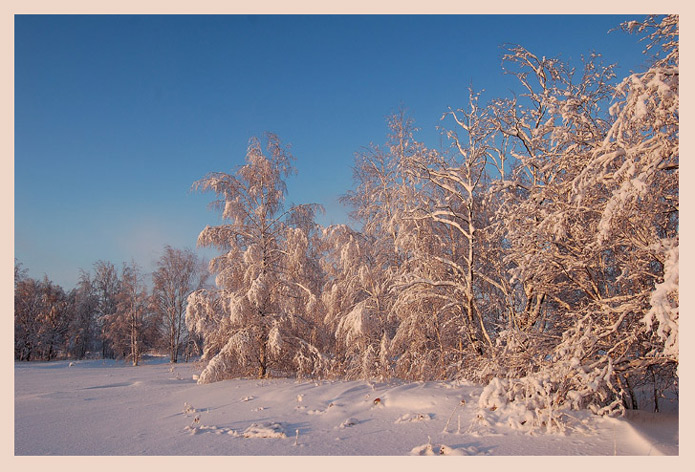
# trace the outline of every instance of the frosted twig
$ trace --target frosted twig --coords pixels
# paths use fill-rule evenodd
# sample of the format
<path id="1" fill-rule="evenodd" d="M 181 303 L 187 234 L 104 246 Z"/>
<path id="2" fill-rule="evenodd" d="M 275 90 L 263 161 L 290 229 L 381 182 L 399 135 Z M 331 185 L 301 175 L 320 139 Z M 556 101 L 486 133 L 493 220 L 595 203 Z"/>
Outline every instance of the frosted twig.
<path id="1" fill-rule="evenodd" d="M 462 399 L 455 407 L 448 419 L 444 427 L 442 432 L 445 433 L 447 432 L 447 429 L 449 425 L 450 421 L 455 413 L 459 407 L 465 405 L 465 399 Z M 459 430 L 460 428 L 460 420 L 459 422 Z"/>

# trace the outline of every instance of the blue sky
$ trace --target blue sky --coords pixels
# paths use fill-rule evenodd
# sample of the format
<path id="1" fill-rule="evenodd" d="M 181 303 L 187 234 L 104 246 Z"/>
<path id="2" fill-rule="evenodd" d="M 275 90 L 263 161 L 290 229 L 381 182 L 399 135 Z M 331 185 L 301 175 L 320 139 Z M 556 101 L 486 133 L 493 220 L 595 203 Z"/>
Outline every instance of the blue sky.
<path id="1" fill-rule="evenodd" d="M 482 100 L 508 95 L 514 81 L 502 74 L 500 44 L 517 42 L 538 55 L 559 56 L 578 66 L 581 55 L 600 51 L 606 62 L 619 64 L 619 77 L 644 68 L 645 60 L 637 37 L 610 30 L 629 17 L 532 15 L 368 16 L 16 16 L 15 21 L 15 255 L 33 278 L 45 275 L 68 290 L 75 285 L 81 267 L 88 270 L 99 258 L 119 264 L 134 259 L 148 272 L 166 244 L 178 247 L 194 247 L 197 236 L 206 224 L 219 224 L 218 215 L 207 208 L 210 196 L 189 192 L 192 183 L 212 171 L 230 172 L 243 163 L 248 138 L 271 130 L 292 147 L 298 174 L 288 180 L 288 203 L 320 203 L 327 209 L 321 224 L 349 222 L 337 198 L 352 186 L 351 168 L 354 153 L 371 142 L 383 143 L 386 132 L 385 117 L 403 105 L 422 130 L 419 137 L 431 146 L 439 145 L 438 120 L 449 107 L 465 106 L 468 85 L 485 90 Z"/>

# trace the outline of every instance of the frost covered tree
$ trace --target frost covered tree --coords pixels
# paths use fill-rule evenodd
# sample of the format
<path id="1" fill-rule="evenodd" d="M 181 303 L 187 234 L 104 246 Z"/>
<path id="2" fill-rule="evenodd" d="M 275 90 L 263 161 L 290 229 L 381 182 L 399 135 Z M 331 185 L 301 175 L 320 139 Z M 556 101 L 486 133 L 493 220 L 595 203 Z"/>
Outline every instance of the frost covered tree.
<path id="1" fill-rule="evenodd" d="M 206 227 L 199 235 L 198 246 L 217 248 L 223 253 L 210 261 L 210 271 L 215 274 L 216 289 L 199 289 L 189 296 L 186 318 L 189 329 L 202 336 L 204 344 L 203 360 L 208 362 L 199 379 L 200 383 L 212 382 L 234 375 L 248 375 L 255 369 L 259 378 L 267 377 L 272 369 L 304 375 L 318 375 L 325 369 L 327 360 L 311 341 L 317 330 L 315 313 L 318 294 L 317 275 L 311 269 L 318 264 L 312 260 L 311 233 L 316 228 L 312 218 L 319 207 L 315 205 L 299 205 L 284 209 L 286 191 L 285 178 L 294 172 L 291 155 L 276 135 L 267 133 L 262 140 L 252 137 L 246 155 L 246 164 L 238 168 L 234 174 L 211 173 L 193 185 L 197 190 L 213 192 L 217 197 L 213 204 L 221 213 L 224 224 Z"/>
<path id="2" fill-rule="evenodd" d="M 165 246 L 163 254 L 157 262 L 155 270 L 152 275 L 153 284 L 151 302 L 153 314 L 158 319 L 166 341 L 166 346 L 169 353 L 170 362 L 176 363 L 183 345 L 187 339 L 187 331 L 185 321 L 186 305 L 188 296 L 205 285 L 209 272 L 205 266 L 191 250 L 187 249 L 183 250 Z"/>
<path id="3" fill-rule="evenodd" d="M 387 377 L 398 373 L 394 369 L 403 369 L 402 375 L 418 364 L 410 362 L 399 345 L 393 341 L 402 318 L 409 316 L 409 308 L 398 310 L 396 306 L 398 295 L 396 287 L 408 268 L 412 253 L 402 242 L 411 237 L 417 238 L 420 223 L 404 217 L 409 209 L 419 198 L 419 190 L 408 170 L 409 160 L 416 154 L 427 151 L 414 138 L 415 126 L 405 111 L 401 110 L 388 118 L 389 131 L 385 145 L 374 145 L 356 154 L 353 169 L 354 190 L 350 190 L 341 200 L 351 207 L 351 217 L 362 226 L 359 232 L 343 226 L 329 227 L 324 234 L 328 250 L 324 259 L 327 281 L 323 296 L 327 309 L 326 323 L 335 332 L 337 368 L 342 375 L 353 378 Z M 413 355 L 421 347 L 409 350 Z"/>
<path id="4" fill-rule="evenodd" d="M 322 241 L 324 251 L 321 263 L 326 278 L 321 300 L 325 309 L 325 326 L 333 334 L 332 351 L 334 358 L 333 373 L 347 379 L 390 377 L 390 363 L 388 359 L 388 345 L 395 323 L 390 311 L 393 296 L 389 293 L 390 283 L 389 273 L 373 265 L 373 261 L 380 258 L 379 245 L 373 240 L 345 225 L 337 225 L 324 229 Z"/>
<path id="5" fill-rule="evenodd" d="M 134 262 L 123 265 L 120 279 L 119 290 L 116 296 L 116 309 L 114 313 L 107 316 L 106 322 L 105 335 L 116 355 L 130 360 L 134 366 L 139 365 L 145 346 L 144 337 L 149 319 L 148 302 L 148 295 L 144 277 L 139 266 Z"/>
<path id="6" fill-rule="evenodd" d="M 96 317 L 98 310 L 98 298 L 92 277 L 90 273 L 85 271 L 80 271 L 80 277 L 74 295 L 73 317 L 70 330 L 70 350 L 72 355 L 79 359 L 86 357 L 87 353 L 96 347 L 98 336 L 96 329 Z"/>
<path id="7" fill-rule="evenodd" d="M 500 237 L 505 241 L 504 259 L 509 282 L 507 320 L 496 341 L 500 354 L 497 358 L 505 375 L 523 375 L 536 370 L 571 323 L 575 313 L 594 293 L 595 282 L 600 270 L 593 266 L 597 258 L 587 251 L 587 223 L 572 210 L 569 195 L 572 179 L 585 165 L 588 151 L 608 130 L 606 107 L 613 90 L 609 82 L 614 76 L 612 66 L 602 66 L 597 55 L 590 56 L 578 72 L 556 59 L 539 57 L 519 46 L 507 47 L 504 58 L 505 71 L 517 77 L 521 92 L 513 98 L 495 100 L 491 106 L 492 125 L 498 133 L 493 153 L 500 177 L 491 190 L 497 194 Z M 501 165 L 502 160 L 512 163 L 508 171 Z"/>
<path id="8" fill-rule="evenodd" d="M 67 355 L 68 339 L 72 309 L 71 299 L 60 286 L 56 285 L 45 276 L 41 281 L 19 276 L 17 280 L 15 290 L 15 359 L 28 361 L 34 359 L 49 361 Z"/>
<path id="9" fill-rule="evenodd" d="M 560 62 L 536 56 L 522 48 L 511 48 L 505 59 L 519 67 L 515 73 L 524 88 L 523 101 L 497 102 L 498 129 L 512 142 L 510 154 L 519 162 L 507 184 L 508 259 L 528 301 L 524 310 L 515 312 L 516 325 L 500 338 L 503 360 L 534 351 L 520 378 L 493 382 L 505 401 L 524 403 L 532 410 L 548 412 L 563 407 L 589 407 L 599 413 L 613 413 L 635 404 L 632 386 L 650 376 L 655 384 L 657 368 L 661 383 L 677 382 L 678 292 L 678 22 L 675 16 L 624 24 L 626 30 L 648 32 L 650 47 L 661 46 L 666 57 L 656 59 L 647 72 L 632 74 L 614 87 L 608 81 L 613 78 L 612 67 L 602 67 L 592 55 L 579 74 Z M 536 418 L 551 427 L 551 415 Z"/>
<path id="10" fill-rule="evenodd" d="M 35 334 L 38 315 L 40 308 L 40 300 L 39 291 L 36 280 L 26 277 L 26 271 L 22 269 L 21 264 L 16 261 L 15 266 L 14 309 L 14 334 L 15 360 L 31 360 L 36 345 Z"/>
<path id="11" fill-rule="evenodd" d="M 120 288 L 120 281 L 117 269 L 111 262 L 99 260 L 94 265 L 94 273 L 93 282 L 97 297 L 97 306 L 96 329 L 98 330 L 101 347 L 102 357 L 107 358 L 113 358 L 115 354 L 107 335 L 110 328 L 109 321 L 115 313 L 117 302 L 116 298 Z"/>
<path id="12" fill-rule="evenodd" d="M 617 86 L 617 98 L 610 111 L 615 119 L 603 140 L 592 151 L 586 166 L 573 181 L 573 201 L 578 209 L 588 205 L 596 209 L 594 237 L 590 244 L 595 251 L 610 255 L 611 278 L 600 299 L 595 302 L 589 319 L 596 337 L 606 341 L 602 350 L 617 378 L 612 390 L 633 397 L 628 378 L 639 379 L 650 378 L 655 383 L 658 370 L 661 383 L 677 382 L 678 351 L 679 285 L 678 266 L 679 240 L 678 236 L 679 180 L 679 100 L 678 17 L 673 15 L 661 18 L 649 17 L 644 22 L 630 22 L 623 25 L 625 30 L 642 34 L 649 40 L 646 51 L 656 48 L 660 49 L 648 71 L 629 75 Z M 604 321 L 606 312 L 612 314 L 609 322 Z"/>
<path id="13" fill-rule="evenodd" d="M 428 223 L 425 230 L 431 241 L 427 247 L 421 244 L 422 236 L 416 238 L 421 260 L 420 271 L 411 271 L 400 299 L 407 304 L 422 299 L 432 299 L 431 306 L 438 306 L 430 318 L 439 318 L 440 331 L 451 332 L 454 326 L 459 326 L 460 350 L 464 346 L 479 357 L 491 350 L 492 341 L 482 308 L 479 280 L 495 281 L 481 269 L 480 259 L 485 247 L 480 236 L 486 224 L 482 197 L 484 188 L 487 183 L 486 169 L 492 131 L 487 125 L 485 112 L 479 109 L 477 96 L 471 91 L 466 109 L 452 110 L 444 116 L 452 119 L 455 126 L 445 132 L 451 144 L 451 149 L 440 152 L 420 153 L 410 161 L 411 172 L 422 184 L 425 198 L 420 205 L 413 205 L 409 212 L 409 219 Z M 452 347 L 451 339 L 446 343 L 440 341 L 441 363 L 445 363 L 445 351 Z"/>

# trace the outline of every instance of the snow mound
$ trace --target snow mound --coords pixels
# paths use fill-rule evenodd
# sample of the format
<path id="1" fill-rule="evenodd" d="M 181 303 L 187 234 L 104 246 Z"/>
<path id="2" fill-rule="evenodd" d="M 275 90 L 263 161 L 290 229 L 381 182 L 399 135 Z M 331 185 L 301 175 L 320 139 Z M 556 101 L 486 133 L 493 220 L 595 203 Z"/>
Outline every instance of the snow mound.
<path id="1" fill-rule="evenodd" d="M 459 449 L 455 448 L 442 444 L 439 448 L 439 455 L 468 455 Z"/>
<path id="2" fill-rule="evenodd" d="M 245 438 L 285 438 L 287 437 L 284 426 L 280 423 L 268 423 L 261 423 L 263 424 L 253 423 L 241 434 Z"/>
<path id="3" fill-rule="evenodd" d="M 183 429 L 193 435 L 203 433 L 213 433 L 217 435 L 221 435 L 226 434 L 235 437 L 239 436 L 238 432 L 230 428 L 219 427 L 211 425 L 192 424 Z"/>
<path id="4" fill-rule="evenodd" d="M 429 456 L 431 456 L 436 455 L 431 444 L 429 443 L 415 447 L 410 451 L 410 455 Z"/>
<path id="5" fill-rule="evenodd" d="M 426 384 L 422 383 L 411 383 L 392 388 L 386 391 L 379 399 L 379 404 L 389 408 L 398 408 L 411 411 L 424 410 L 431 409 L 435 407 L 437 403 L 436 399 L 432 395 L 430 391 L 426 390 Z"/>
<path id="6" fill-rule="evenodd" d="M 339 426 L 339 428 L 343 429 L 349 427 L 359 424 L 361 422 L 357 419 L 351 417 L 342 422 Z"/>
<path id="7" fill-rule="evenodd" d="M 433 415 L 428 413 L 406 413 L 400 417 L 394 422 L 397 424 L 404 423 L 427 421 L 431 420 Z"/>
<path id="8" fill-rule="evenodd" d="M 428 456 L 443 455 L 458 455 L 456 456 L 470 455 L 466 449 L 459 449 L 443 444 L 439 446 L 432 446 L 431 441 L 426 444 L 414 447 L 410 452 L 410 455 Z"/>

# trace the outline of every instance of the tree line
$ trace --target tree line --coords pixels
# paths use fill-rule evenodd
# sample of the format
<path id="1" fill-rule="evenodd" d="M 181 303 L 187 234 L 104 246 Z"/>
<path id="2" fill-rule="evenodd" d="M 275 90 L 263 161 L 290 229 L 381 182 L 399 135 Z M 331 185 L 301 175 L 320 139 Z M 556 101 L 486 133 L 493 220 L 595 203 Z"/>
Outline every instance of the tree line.
<path id="1" fill-rule="evenodd" d="M 285 207 L 286 178 L 295 172 L 289 148 L 272 132 L 250 140 L 244 164 L 230 173 L 212 172 L 193 185 L 197 190 L 214 193 L 223 224 L 203 228 L 197 245 L 219 249 L 208 268 L 215 284 L 191 288 L 184 304 L 188 336 L 198 336 L 202 346 L 200 384 L 238 376 L 287 376 L 337 378 L 465 379 L 489 385 L 485 398 L 521 403 L 540 418 L 545 410 L 587 407 L 598 413 L 613 413 L 638 406 L 635 390 L 646 385 L 653 389 L 656 409 L 661 391 L 678 389 L 679 106 L 678 16 L 665 16 L 624 23 L 621 29 L 642 35 L 652 56 L 648 70 L 617 79 L 614 65 L 605 65 L 599 54 L 589 54 L 577 68 L 555 58 L 540 57 L 520 46 L 504 46 L 503 68 L 518 80 L 511 95 L 481 103 L 481 95 L 471 89 L 465 105 L 443 113 L 441 130 L 448 144 L 434 150 L 418 140 L 414 121 L 401 111 L 389 117 L 387 140 L 355 154 L 354 187 L 342 197 L 359 229 L 344 225 L 322 227 L 314 220 L 321 207 L 313 204 Z M 124 334 L 131 327 L 141 291 L 135 288 L 112 300 L 109 313 L 128 313 L 124 318 L 104 316 L 102 296 L 92 312 L 100 314 L 103 349 L 128 350 L 127 337 L 108 337 L 109 326 Z"/>
<path id="2" fill-rule="evenodd" d="M 121 267 L 120 272 L 112 262 L 97 261 L 91 271 L 81 270 L 77 287 L 67 292 L 46 277 L 40 280 L 29 278 L 19 262 L 15 263 L 15 359 L 22 361 L 39 360 L 48 361 L 59 358 L 83 359 L 87 357 L 128 359 L 134 366 L 139 364 L 143 354 L 149 351 L 167 352 L 171 362 L 177 362 L 182 354 L 186 359 L 200 352 L 199 340 L 185 328 L 185 308 L 188 295 L 206 284 L 208 272 L 203 263 L 193 251 L 166 246 L 150 279 L 151 290 L 141 269 L 134 261 Z"/>

